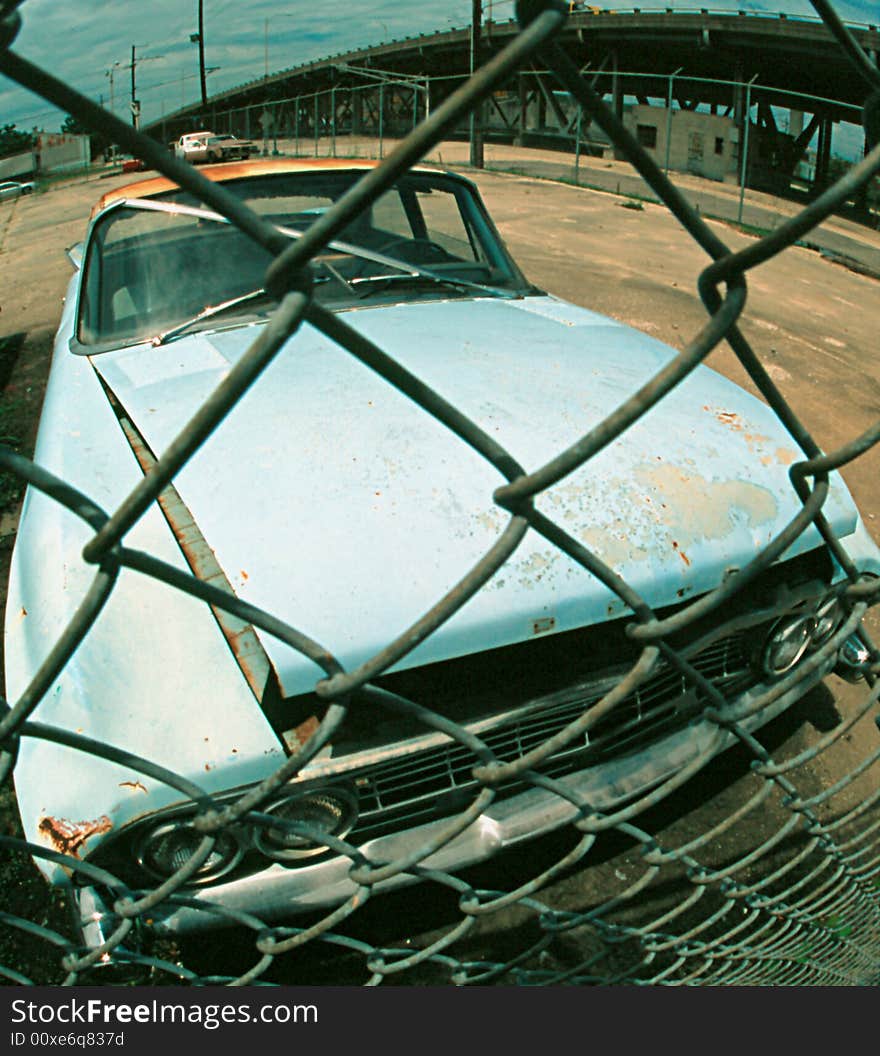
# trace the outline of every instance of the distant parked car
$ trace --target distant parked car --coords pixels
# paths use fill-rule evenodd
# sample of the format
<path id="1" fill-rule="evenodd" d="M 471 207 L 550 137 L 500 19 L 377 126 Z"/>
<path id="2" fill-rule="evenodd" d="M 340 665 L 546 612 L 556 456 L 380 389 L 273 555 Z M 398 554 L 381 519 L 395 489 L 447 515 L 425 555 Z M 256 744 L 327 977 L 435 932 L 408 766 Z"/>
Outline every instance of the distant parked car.
<path id="1" fill-rule="evenodd" d="M 232 134 L 222 134 L 208 138 L 206 145 L 206 161 L 215 162 L 237 160 L 247 160 L 257 149 L 256 145 L 252 142 L 240 139 Z"/>
<path id="2" fill-rule="evenodd" d="M 183 135 L 176 141 L 174 151 L 176 157 L 188 161 L 193 164 L 207 160 L 207 141 L 215 135 L 212 130 L 203 130 Z"/>
<path id="3" fill-rule="evenodd" d="M 0 183 L 0 200 L 13 199 L 32 193 L 36 187 L 34 182 L 5 181 Z"/>

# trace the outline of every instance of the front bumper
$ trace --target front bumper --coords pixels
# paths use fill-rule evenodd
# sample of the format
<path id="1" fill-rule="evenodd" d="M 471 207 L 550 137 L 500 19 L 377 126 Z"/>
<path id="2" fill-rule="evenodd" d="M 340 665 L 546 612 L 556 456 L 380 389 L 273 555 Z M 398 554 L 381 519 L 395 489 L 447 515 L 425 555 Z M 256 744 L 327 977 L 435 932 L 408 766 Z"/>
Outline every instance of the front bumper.
<path id="1" fill-rule="evenodd" d="M 473 822 L 446 842 L 442 837 L 455 824 L 455 817 L 434 821 L 370 840 L 359 851 L 373 864 L 409 861 L 420 848 L 443 844 L 418 862 L 421 868 L 453 873 L 486 861 L 502 851 L 576 821 L 580 814 L 603 815 L 603 826 L 616 811 L 621 821 L 645 809 L 647 796 L 659 801 L 739 739 L 729 726 L 750 733 L 780 715 L 835 669 L 847 636 L 840 633 L 790 676 L 773 686 L 762 684 L 742 694 L 724 713 L 722 725 L 704 718 L 636 752 L 556 780 L 571 799 L 543 787 L 533 787 L 489 805 Z M 291 869 L 277 862 L 258 872 L 224 883 L 180 891 L 182 906 L 172 896 L 149 913 L 153 934 L 188 934 L 255 919 L 267 925 L 342 904 L 364 892 L 350 875 L 354 868 L 350 859 L 339 856 Z M 84 946 L 92 950 L 102 945 L 118 926 L 120 919 L 94 886 L 76 890 L 75 913 Z M 403 868 L 372 886 L 374 892 L 392 891 L 419 881 Z M 590 806 L 588 810 L 579 810 L 572 798 Z"/>

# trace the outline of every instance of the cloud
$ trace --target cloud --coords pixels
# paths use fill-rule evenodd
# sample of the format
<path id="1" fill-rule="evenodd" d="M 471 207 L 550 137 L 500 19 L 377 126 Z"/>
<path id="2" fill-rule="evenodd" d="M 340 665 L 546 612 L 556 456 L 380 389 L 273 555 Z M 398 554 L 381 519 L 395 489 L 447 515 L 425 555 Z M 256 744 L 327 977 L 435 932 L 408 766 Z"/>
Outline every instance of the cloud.
<path id="1" fill-rule="evenodd" d="M 136 85 L 143 85 L 142 102 L 145 120 L 182 104 L 198 99 L 198 48 L 189 38 L 197 29 L 197 5 L 192 1 L 172 0 L 25 0 L 21 8 L 23 26 L 13 50 L 33 63 L 44 66 L 93 99 L 109 104 L 109 70 L 114 69 L 114 94 L 118 105 L 130 84 L 131 47 L 136 46 Z M 221 91 L 264 74 L 267 40 L 271 69 L 284 68 L 343 50 L 470 22 L 470 0 L 423 0 L 415 5 L 401 5 L 398 0 L 350 0 L 336 7 L 320 3 L 280 3 L 275 0 L 204 0 L 205 64 L 221 68 L 211 78 L 211 91 Z M 0 121 L 29 127 L 37 114 L 47 114 L 47 105 L 0 75 Z M 45 122 L 46 128 L 57 128 L 64 116 L 58 111 L 54 122 Z M 148 63 L 147 56 L 163 56 Z"/>

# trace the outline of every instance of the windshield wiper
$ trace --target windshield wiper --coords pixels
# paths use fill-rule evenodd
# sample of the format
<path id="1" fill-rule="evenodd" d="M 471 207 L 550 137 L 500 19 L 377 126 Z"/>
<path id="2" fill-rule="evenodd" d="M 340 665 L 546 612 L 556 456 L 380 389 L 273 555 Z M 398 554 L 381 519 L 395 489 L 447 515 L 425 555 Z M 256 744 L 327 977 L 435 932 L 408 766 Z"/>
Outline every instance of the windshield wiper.
<path id="1" fill-rule="evenodd" d="M 154 346 L 160 346 L 205 319 L 211 318 L 237 306 L 251 301 L 268 298 L 273 299 L 264 288 L 259 288 L 216 305 L 207 306 L 194 316 L 155 336 L 150 339 L 150 344 Z"/>
<path id="2" fill-rule="evenodd" d="M 437 284 L 445 284 L 457 289 L 474 290 L 493 296 L 509 299 L 517 299 L 521 293 L 440 274 L 432 269 L 402 261 L 397 258 L 349 242 L 336 239 L 328 242 L 325 247 L 368 262 L 399 269 L 391 275 L 365 276 L 343 280 L 341 275 L 337 276 L 349 287 L 383 281 L 396 281 L 418 279 L 425 279 Z M 279 230 L 293 238 L 298 239 L 303 237 L 304 232 L 280 225 Z"/>
<path id="3" fill-rule="evenodd" d="M 405 271 L 388 274 L 358 277 L 349 280 L 349 285 L 355 288 L 360 285 L 382 283 L 386 285 L 394 283 L 406 282 L 410 283 L 424 281 L 440 285 L 445 285 L 458 290 L 481 292 L 493 296 L 514 299 L 519 295 L 515 292 L 450 276 L 442 275 L 422 268 L 416 271 Z M 360 296 L 366 296 L 368 291 L 364 291 Z M 401 262 L 400 267 L 409 267 Z"/>
<path id="4" fill-rule="evenodd" d="M 400 269 L 394 273 L 346 279 L 331 269 L 334 276 L 356 293 L 357 286 L 381 283 L 425 281 L 459 290 L 475 291 L 495 297 L 515 299 L 521 295 L 517 292 L 440 274 L 430 269 L 404 262 L 392 257 L 343 241 L 333 240 L 326 244 L 329 248 L 369 262 Z M 271 297 L 263 287 L 215 305 L 207 306 L 194 316 L 150 338 L 150 345 L 160 346 L 202 321 L 249 302 Z M 302 232 L 279 226 L 279 230 L 294 238 L 302 238 Z M 317 283 L 328 280 L 318 277 L 313 280 Z M 223 222 L 224 218 L 217 216 L 218 221 Z"/>

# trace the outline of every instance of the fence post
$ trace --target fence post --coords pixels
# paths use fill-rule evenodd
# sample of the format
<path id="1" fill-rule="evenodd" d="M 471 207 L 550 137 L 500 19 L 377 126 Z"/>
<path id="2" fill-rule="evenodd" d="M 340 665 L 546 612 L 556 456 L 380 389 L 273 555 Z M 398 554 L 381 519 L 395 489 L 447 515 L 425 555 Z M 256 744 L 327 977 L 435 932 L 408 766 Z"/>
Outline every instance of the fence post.
<path id="1" fill-rule="evenodd" d="M 670 157 L 672 126 L 673 81 L 676 75 L 681 72 L 682 67 L 679 67 L 675 72 L 669 75 L 669 83 L 667 99 L 667 110 L 666 143 L 664 173 L 668 175 L 670 163 Z"/>
<path id="2" fill-rule="evenodd" d="M 743 139 L 740 162 L 740 190 L 738 210 L 738 223 L 742 223 L 743 217 L 745 187 L 747 176 L 747 161 L 749 137 L 749 121 L 751 90 L 752 85 L 757 78 L 756 74 L 746 85 L 746 97 L 743 124 Z"/>

